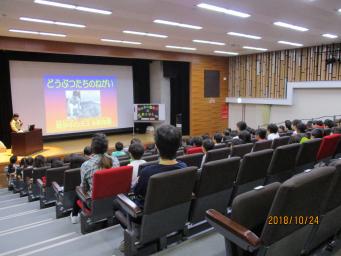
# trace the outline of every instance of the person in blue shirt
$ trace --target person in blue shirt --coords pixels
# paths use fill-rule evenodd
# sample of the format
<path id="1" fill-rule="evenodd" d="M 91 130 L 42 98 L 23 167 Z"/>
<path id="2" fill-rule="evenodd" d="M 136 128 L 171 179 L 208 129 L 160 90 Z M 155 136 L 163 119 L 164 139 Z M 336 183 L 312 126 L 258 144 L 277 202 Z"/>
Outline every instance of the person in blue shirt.
<path id="1" fill-rule="evenodd" d="M 150 177 L 156 174 L 171 171 L 178 169 L 186 168 L 188 166 L 182 162 L 177 162 L 176 157 L 176 153 L 181 144 L 182 135 L 179 129 L 171 125 L 163 125 L 156 130 L 155 135 L 155 143 L 159 153 L 160 157 L 159 163 L 147 166 L 143 168 L 135 186 L 133 187 L 133 191 L 136 198 L 136 203 L 141 207 L 143 207 L 145 197 Z"/>
<path id="2" fill-rule="evenodd" d="M 115 145 L 115 150 L 117 151 L 112 152 L 112 156 L 115 157 L 125 156 L 126 154 L 123 149 L 124 149 L 123 143 L 121 142 L 117 142 Z"/>

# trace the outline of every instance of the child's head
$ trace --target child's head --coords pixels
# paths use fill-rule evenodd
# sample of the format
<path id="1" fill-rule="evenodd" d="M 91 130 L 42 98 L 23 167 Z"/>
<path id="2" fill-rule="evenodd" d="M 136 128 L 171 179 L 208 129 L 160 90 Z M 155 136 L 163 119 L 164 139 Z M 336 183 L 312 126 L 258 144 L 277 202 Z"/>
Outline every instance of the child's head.
<path id="1" fill-rule="evenodd" d="M 20 166 L 24 168 L 26 168 L 28 166 L 27 162 L 27 158 L 22 158 L 20 161 Z"/>
<path id="2" fill-rule="evenodd" d="M 192 140 L 192 145 L 196 147 L 201 147 L 202 145 L 202 143 L 203 141 L 201 137 L 193 137 Z"/>
<path id="3" fill-rule="evenodd" d="M 296 133 L 305 133 L 307 128 L 305 124 L 301 122 L 302 123 L 300 123 L 295 127 L 297 127 L 296 131 L 298 132 Z"/>
<path id="4" fill-rule="evenodd" d="M 83 151 L 84 156 L 89 157 L 91 156 L 92 152 L 92 150 L 90 146 L 86 146 Z"/>
<path id="5" fill-rule="evenodd" d="M 239 132 L 243 131 L 247 129 L 247 125 L 246 122 L 242 121 L 239 121 L 236 125 L 238 133 Z"/>
<path id="6" fill-rule="evenodd" d="M 278 128 L 278 132 L 280 133 L 284 133 L 285 131 L 285 127 L 282 125 L 281 124 Z"/>
<path id="7" fill-rule="evenodd" d="M 323 137 L 323 130 L 319 128 L 315 128 L 313 131 L 312 129 L 311 136 L 312 139 L 321 138 Z"/>
<path id="8" fill-rule="evenodd" d="M 251 141 L 251 135 L 248 131 L 244 130 L 245 131 L 241 131 L 238 136 L 239 138 L 242 142 L 243 143 L 250 143 Z"/>
<path id="9" fill-rule="evenodd" d="M 10 157 L 10 164 L 12 165 L 16 163 L 17 161 L 17 156 L 14 155 Z"/>
<path id="10" fill-rule="evenodd" d="M 278 132 L 278 128 L 276 124 L 269 124 L 267 128 L 270 134 L 277 133 Z"/>
<path id="11" fill-rule="evenodd" d="M 33 166 L 34 160 L 32 157 L 29 157 L 25 160 L 27 161 L 27 165 L 29 166 Z"/>
<path id="12" fill-rule="evenodd" d="M 334 127 L 332 131 L 334 135 L 335 134 L 341 134 L 341 127 Z"/>
<path id="13" fill-rule="evenodd" d="M 204 153 L 207 153 L 208 151 L 213 149 L 214 147 L 214 143 L 212 139 L 205 139 L 202 144 L 202 148 Z"/>
<path id="14" fill-rule="evenodd" d="M 144 146 L 140 143 L 134 143 L 130 145 L 128 150 L 133 160 L 140 160 L 142 157 L 144 153 Z"/>
<path id="15" fill-rule="evenodd" d="M 258 128 L 260 129 L 257 129 L 255 133 L 255 137 L 257 141 L 261 140 L 265 140 L 266 139 L 266 135 L 267 133 L 266 129 L 262 128 Z"/>
<path id="16" fill-rule="evenodd" d="M 215 133 L 214 138 L 215 142 L 217 143 L 221 143 L 223 139 L 223 135 L 220 133 Z"/>
<path id="17" fill-rule="evenodd" d="M 140 139 L 136 138 L 133 138 L 130 142 L 130 144 L 138 143 L 142 143 Z"/>
<path id="18" fill-rule="evenodd" d="M 46 161 L 44 156 L 40 155 L 39 155 L 35 157 L 34 162 L 34 166 L 38 168 L 41 167 L 45 166 Z"/>
<path id="19" fill-rule="evenodd" d="M 115 147 L 116 151 L 122 151 L 124 146 L 123 147 L 123 143 L 121 142 L 116 142 Z"/>

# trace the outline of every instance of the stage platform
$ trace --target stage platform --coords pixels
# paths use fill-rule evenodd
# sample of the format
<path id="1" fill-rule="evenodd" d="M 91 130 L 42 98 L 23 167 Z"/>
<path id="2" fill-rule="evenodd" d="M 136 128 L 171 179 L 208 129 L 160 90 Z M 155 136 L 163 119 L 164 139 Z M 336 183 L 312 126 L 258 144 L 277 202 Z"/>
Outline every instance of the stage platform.
<path id="1" fill-rule="evenodd" d="M 37 155 L 42 155 L 46 157 L 61 157 L 73 153 L 81 153 L 86 145 L 90 145 L 91 141 L 91 135 L 90 137 L 79 139 L 72 139 L 64 140 L 49 142 L 44 143 L 44 150 L 29 156 L 35 157 Z M 10 148 L 4 153 L 0 153 L 0 187 L 6 186 L 6 180 L 5 175 L 3 171 L 4 167 L 9 163 L 9 158 L 12 156 Z M 121 134 L 117 135 L 108 135 L 109 143 L 109 149 L 112 150 L 114 146 L 117 141 L 121 141 L 125 145 L 129 145 L 132 138 L 133 138 L 133 134 Z M 152 134 L 135 134 L 135 138 L 139 138 L 144 144 L 153 143 L 154 139 Z M 21 157 L 18 158 L 21 159 Z"/>

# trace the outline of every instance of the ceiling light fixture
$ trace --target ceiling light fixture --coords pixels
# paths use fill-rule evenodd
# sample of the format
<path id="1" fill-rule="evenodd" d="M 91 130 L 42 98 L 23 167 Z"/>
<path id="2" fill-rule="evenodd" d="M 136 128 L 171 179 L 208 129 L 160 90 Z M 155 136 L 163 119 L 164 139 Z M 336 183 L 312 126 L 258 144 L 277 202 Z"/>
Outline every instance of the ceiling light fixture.
<path id="1" fill-rule="evenodd" d="M 26 30 L 13 29 L 9 29 L 9 32 L 21 33 L 30 34 L 40 35 L 49 36 L 62 37 L 66 37 L 66 35 L 64 34 L 50 33 L 46 32 L 42 32 Z"/>
<path id="2" fill-rule="evenodd" d="M 178 49 L 186 50 L 195 51 L 196 49 L 197 48 L 187 47 L 179 46 L 169 45 L 164 46 L 167 48 Z"/>
<path id="3" fill-rule="evenodd" d="M 153 37 L 162 38 L 166 38 L 169 36 L 165 35 L 150 33 L 142 32 L 134 31 L 124 30 L 123 33 L 130 34 L 145 36 Z"/>
<path id="4" fill-rule="evenodd" d="M 273 23 L 274 25 L 290 29 L 303 32 L 308 31 L 309 29 L 295 25 L 294 25 L 287 23 L 282 22 L 278 21 L 280 22 L 275 22 Z"/>
<path id="5" fill-rule="evenodd" d="M 223 13 L 225 14 L 234 16 L 243 18 L 247 18 L 251 16 L 250 14 L 245 13 L 229 9 L 223 8 L 224 7 L 219 7 L 217 6 L 204 3 L 201 3 L 197 5 L 197 7 L 205 9 L 212 11 Z"/>
<path id="6" fill-rule="evenodd" d="M 338 38 L 338 36 L 333 34 L 325 33 L 327 34 L 322 34 L 322 36 L 328 38 L 333 39 Z"/>
<path id="7" fill-rule="evenodd" d="M 269 49 L 256 47 L 247 46 L 243 46 L 244 49 L 254 50 L 261 51 L 266 51 Z"/>
<path id="8" fill-rule="evenodd" d="M 253 35 L 246 34 L 234 32 L 229 32 L 226 34 L 230 35 L 235 36 L 248 38 L 257 40 L 262 39 L 262 37 Z"/>
<path id="9" fill-rule="evenodd" d="M 223 46 L 226 44 L 221 42 L 210 41 L 202 40 L 195 39 L 191 41 L 194 41 L 192 42 L 199 43 L 207 44 L 218 45 Z"/>
<path id="10" fill-rule="evenodd" d="M 51 6 L 64 8 L 68 9 L 81 11 L 93 13 L 107 15 L 113 14 L 112 13 L 111 11 L 103 10 L 92 8 L 81 6 L 74 5 L 70 4 L 66 4 L 52 1 L 42 0 L 34 0 L 34 3 Z"/>
<path id="11" fill-rule="evenodd" d="M 23 21 L 26 21 L 40 23 L 49 24 L 65 26 L 81 28 L 85 28 L 86 26 L 84 25 L 71 23 L 63 22 L 54 21 L 48 20 L 40 19 L 25 17 L 20 17 L 19 19 Z"/>
<path id="12" fill-rule="evenodd" d="M 143 43 L 131 41 L 120 40 L 108 39 L 103 38 L 102 40 L 101 38 L 101 41 L 106 42 L 115 43 L 130 44 L 136 45 L 140 45 Z"/>
<path id="13" fill-rule="evenodd" d="M 197 26 L 188 24 L 175 22 L 171 21 L 157 19 L 153 21 L 155 23 L 167 25 L 181 27 L 186 28 L 199 30 L 203 28 L 201 26 Z"/>
<path id="14" fill-rule="evenodd" d="M 279 44 L 284 44 L 294 46 L 302 47 L 303 45 L 304 44 L 291 42 L 285 41 L 278 41 Z"/>
<path id="15" fill-rule="evenodd" d="M 222 54 L 229 55 L 238 55 L 240 54 L 235 52 L 221 51 L 215 50 L 214 53 Z"/>

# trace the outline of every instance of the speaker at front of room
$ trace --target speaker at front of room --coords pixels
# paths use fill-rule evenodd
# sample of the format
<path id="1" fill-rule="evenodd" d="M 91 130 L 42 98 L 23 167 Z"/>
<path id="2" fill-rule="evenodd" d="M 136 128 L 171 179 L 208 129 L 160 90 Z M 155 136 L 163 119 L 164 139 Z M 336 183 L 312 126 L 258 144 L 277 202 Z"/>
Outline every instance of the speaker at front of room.
<path id="1" fill-rule="evenodd" d="M 204 97 L 207 98 L 213 98 L 220 97 L 220 71 L 214 70 L 205 70 L 204 73 Z"/>

